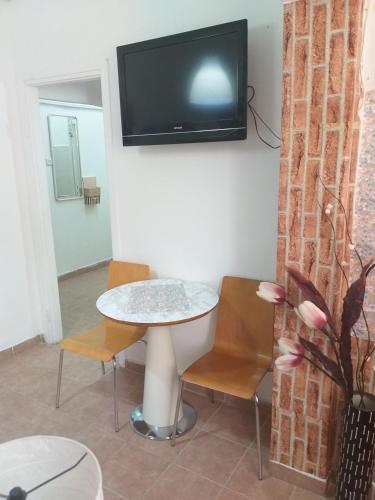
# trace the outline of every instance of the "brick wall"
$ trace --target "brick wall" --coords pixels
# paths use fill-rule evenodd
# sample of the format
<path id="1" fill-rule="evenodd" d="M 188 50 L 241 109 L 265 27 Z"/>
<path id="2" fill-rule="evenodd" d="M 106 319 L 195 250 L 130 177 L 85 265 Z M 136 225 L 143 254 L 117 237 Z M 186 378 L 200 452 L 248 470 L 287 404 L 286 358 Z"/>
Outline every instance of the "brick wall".
<path id="1" fill-rule="evenodd" d="M 283 80 L 282 137 L 280 176 L 277 281 L 287 286 L 292 302 L 298 302 L 298 292 L 286 276 L 285 265 L 296 267 L 310 278 L 325 297 L 337 322 L 341 312 L 341 305 L 345 285 L 336 263 L 333 248 L 337 248 L 338 262 L 350 260 L 346 236 L 344 215 L 336 203 L 332 217 L 336 230 L 336 246 L 333 239 L 331 227 L 319 206 L 334 201 L 321 185 L 319 178 L 342 200 L 351 224 L 359 130 L 357 109 L 359 100 L 358 65 L 361 38 L 362 0 L 297 0 L 284 5 L 284 47 Z M 293 372 L 274 371 L 271 457 L 273 461 L 287 465 L 304 472 L 324 478 L 328 475 L 329 426 L 332 392 L 331 383 L 318 371 L 305 363 Z M 323 334 L 308 330 L 297 318 L 293 311 L 281 307 L 276 310 L 275 337 L 285 336 L 293 338 L 298 333 L 317 342 L 327 354 L 328 350 Z"/>

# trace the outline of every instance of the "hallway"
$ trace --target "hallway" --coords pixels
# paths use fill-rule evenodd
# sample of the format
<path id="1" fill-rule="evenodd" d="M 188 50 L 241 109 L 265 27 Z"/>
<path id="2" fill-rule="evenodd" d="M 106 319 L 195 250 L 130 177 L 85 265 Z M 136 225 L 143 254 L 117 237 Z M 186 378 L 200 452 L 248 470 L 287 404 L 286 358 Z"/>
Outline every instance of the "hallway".
<path id="1" fill-rule="evenodd" d="M 59 281 L 59 290 L 63 332 L 64 337 L 66 337 L 95 325 L 102 319 L 102 315 L 98 311 L 95 304 L 97 299 L 107 288 L 107 284 L 108 264 L 101 267 L 66 278 Z"/>

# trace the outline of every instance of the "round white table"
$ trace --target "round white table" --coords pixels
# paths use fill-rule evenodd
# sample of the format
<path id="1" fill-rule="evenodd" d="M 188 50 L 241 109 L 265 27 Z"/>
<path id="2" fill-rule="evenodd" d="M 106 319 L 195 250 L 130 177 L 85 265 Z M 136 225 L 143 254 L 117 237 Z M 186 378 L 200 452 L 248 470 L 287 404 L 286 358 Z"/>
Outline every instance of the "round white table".
<path id="1" fill-rule="evenodd" d="M 154 279 L 126 284 L 109 290 L 99 297 L 96 304 L 99 311 L 105 316 L 128 324 L 147 326 L 148 332 L 143 404 L 134 409 L 130 421 L 134 430 L 145 438 L 162 440 L 169 439 L 172 433 L 179 385 L 175 354 L 171 336 L 170 326 L 191 321 L 204 316 L 214 309 L 219 299 L 217 293 L 209 287 L 201 283 L 172 279 Z M 184 402 L 181 406 L 178 425 L 178 436 L 182 435 L 193 427 L 196 421 L 196 412 L 190 405 Z"/>

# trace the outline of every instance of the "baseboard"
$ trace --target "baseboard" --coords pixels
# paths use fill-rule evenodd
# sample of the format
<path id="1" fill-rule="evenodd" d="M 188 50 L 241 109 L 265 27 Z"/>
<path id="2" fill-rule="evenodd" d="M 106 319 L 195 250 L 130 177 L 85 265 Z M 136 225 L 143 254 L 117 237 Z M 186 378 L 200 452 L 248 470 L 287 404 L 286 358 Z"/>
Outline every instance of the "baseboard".
<path id="1" fill-rule="evenodd" d="M 270 462 L 271 474 L 275 477 L 295 485 L 299 487 L 312 492 L 318 495 L 327 496 L 327 481 L 297 470 L 283 464 L 276 462 L 272 461 Z"/>
<path id="2" fill-rule="evenodd" d="M 34 337 L 33 337 L 11 347 L 4 350 L 0 351 L 0 361 L 2 361 L 8 359 L 17 354 L 38 344 L 43 343 L 44 343 L 44 339 L 42 335 L 38 335 Z"/>
<path id="3" fill-rule="evenodd" d="M 62 274 L 58 276 L 58 281 L 62 281 L 75 276 L 91 271 L 98 269 L 102 267 L 107 266 L 112 259 L 108 259 L 101 261 L 91 265 L 87 266 Z"/>

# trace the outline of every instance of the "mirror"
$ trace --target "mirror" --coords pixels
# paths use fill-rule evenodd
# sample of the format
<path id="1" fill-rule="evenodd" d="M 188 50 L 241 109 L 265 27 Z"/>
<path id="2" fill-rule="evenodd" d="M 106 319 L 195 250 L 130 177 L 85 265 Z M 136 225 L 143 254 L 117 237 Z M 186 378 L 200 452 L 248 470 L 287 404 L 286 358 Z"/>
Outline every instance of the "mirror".
<path id="1" fill-rule="evenodd" d="M 56 200 L 68 200 L 82 197 L 82 180 L 79 147 L 77 121 L 77 117 L 56 115 L 48 115 L 48 123 L 50 146 L 53 174 L 55 196 Z"/>

